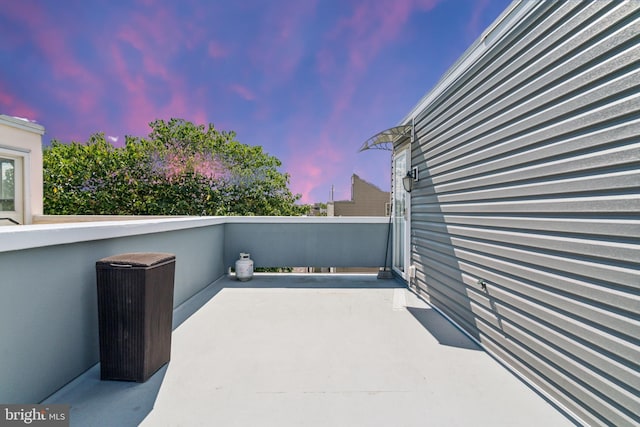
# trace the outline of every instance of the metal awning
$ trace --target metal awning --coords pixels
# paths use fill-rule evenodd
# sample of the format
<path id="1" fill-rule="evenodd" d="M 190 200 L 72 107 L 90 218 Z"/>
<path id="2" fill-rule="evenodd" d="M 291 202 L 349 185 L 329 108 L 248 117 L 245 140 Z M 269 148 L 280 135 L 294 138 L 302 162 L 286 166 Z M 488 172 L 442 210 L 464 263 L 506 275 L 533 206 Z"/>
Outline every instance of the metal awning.
<path id="1" fill-rule="evenodd" d="M 393 151 L 393 144 L 405 135 L 411 130 L 412 126 L 411 124 L 407 124 L 390 128 L 378 133 L 364 142 L 359 151 L 361 152 L 370 149 L 379 149 Z"/>

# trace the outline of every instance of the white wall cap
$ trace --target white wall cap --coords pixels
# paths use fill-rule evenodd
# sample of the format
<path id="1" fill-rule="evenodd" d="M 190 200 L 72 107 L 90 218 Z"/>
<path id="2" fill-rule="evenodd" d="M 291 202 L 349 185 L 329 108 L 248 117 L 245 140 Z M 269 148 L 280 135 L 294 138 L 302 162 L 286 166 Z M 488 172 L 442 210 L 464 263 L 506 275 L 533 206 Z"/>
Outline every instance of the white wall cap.
<path id="1" fill-rule="evenodd" d="M 112 221 L 83 222 L 51 224 L 38 224 L 0 227 L 0 253 L 33 248 L 104 239 L 156 233 L 215 225 L 232 224 L 316 224 L 320 223 L 337 224 L 358 224 L 387 223 L 389 217 L 259 217 L 231 216 L 233 217 L 191 217 Z"/>
<path id="2" fill-rule="evenodd" d="M 45 128 L 41 125 L 34 122 L 28 119 L 21 118 L 17 117 L 13 117 L 5 115 L 0 114 L 0 124 L 2 124 L 19 129 L 42 135 L 45 133 Z"/>

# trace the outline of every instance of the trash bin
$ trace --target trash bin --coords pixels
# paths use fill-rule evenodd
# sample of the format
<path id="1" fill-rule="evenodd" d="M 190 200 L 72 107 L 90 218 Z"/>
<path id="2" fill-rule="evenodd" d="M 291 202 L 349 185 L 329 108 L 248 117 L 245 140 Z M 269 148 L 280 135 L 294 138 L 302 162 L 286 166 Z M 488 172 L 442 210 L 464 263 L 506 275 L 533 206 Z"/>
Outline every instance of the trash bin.
<path id="1" fill-rule="evenodd" d="M 170 360 L 175 264 L 175 255 L 166 253 L 125 253 L 101 259 L 96 262 L 101 376 L 101 380 L 119 380 L 144 382 L 159 369 Z"/>

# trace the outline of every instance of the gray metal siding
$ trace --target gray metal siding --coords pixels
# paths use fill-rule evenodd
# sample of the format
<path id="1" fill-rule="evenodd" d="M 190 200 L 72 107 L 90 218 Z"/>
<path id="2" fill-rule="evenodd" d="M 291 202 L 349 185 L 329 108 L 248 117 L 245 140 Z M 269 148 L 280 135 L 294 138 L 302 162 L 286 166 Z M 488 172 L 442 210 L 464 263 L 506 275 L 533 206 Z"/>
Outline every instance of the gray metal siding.
<path id="1" fill-rule="evenodd" d="M 640 1 L 612 2 L 551 1 L 538 3 L 499 35 L 490 34 L 474 48 L 480 53 L 463 71 L 414 117 L 416 137 L 412 149 L 412 165 L 420 167 L 420 179 L 411 194 L 412 262 L 417 268 L 415 284 L 421 293 L 491 351 L 583 421 L 595 425 L 637 425 L 640 421 L 640 99 Z M 477 282 L 486 281 L 486 292 Z"/>

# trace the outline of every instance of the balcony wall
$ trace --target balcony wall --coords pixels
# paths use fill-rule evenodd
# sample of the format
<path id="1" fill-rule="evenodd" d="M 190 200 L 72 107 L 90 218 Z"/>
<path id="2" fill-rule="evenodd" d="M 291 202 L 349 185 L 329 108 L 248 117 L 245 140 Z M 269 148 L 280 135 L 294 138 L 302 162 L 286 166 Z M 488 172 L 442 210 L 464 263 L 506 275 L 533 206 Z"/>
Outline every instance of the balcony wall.
<path id="1" fill-rule="evenodd" d="M 291 267 L 302 266 L 325 267 L 381 267 L 384 263 L 384 249 L 386 244 L 388 219 L 377 217 L 312 217 L 301 219 L 286 219 L 275 217 L 265 217 L 258 219 L 251 217 L 229 217 L 225 222 L 225 233 L 224 254 L 225 266 L 232 266 L 241 251 L 250 253 L 256 267 Z"/>
<path id="2" fill-rule="evenodd" d="M 99 358 L 95 262 L 101 258 L 119 253 L 146 251 L 175 253 L 176 257 L 176 275 L 174 301 L 176 307 L 225 274 L 241 251 L 250 252 L 257 266 L 382 266 L 384 262 L 384 247 L 387 235 L 386 218 L 255 218 L 234 217 L 230 218 L 182 218 L 61 224 L 33 225 L 0 229 L 0 388 L 0 403 L 30 403 L 39 402 L 96 363 Z"/>

